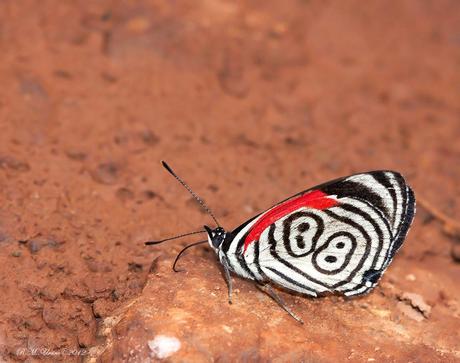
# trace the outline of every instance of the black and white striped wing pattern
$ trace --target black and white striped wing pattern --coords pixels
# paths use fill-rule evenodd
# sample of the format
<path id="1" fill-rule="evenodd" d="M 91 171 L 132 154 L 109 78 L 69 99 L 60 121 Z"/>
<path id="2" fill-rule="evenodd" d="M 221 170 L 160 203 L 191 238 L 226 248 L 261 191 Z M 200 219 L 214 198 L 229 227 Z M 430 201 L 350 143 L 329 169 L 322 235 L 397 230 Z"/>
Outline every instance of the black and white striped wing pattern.
<path id="1" fill-rule="evenodd" d="M 315 296 L 330 292 L 351 296 L 367 293 L 376 285 L 403 242 L 413 219 L 415 211 L 415 200 L 413 192 L 399 173 L 388 171 L 376 171 L 354 175 L 324 184 L 299 194 L 263 213 L 238 230 L 232 244 L 236 257 L 233 262 L 244 276 L 258 280 L 269 280 L 288 289 Z"/>

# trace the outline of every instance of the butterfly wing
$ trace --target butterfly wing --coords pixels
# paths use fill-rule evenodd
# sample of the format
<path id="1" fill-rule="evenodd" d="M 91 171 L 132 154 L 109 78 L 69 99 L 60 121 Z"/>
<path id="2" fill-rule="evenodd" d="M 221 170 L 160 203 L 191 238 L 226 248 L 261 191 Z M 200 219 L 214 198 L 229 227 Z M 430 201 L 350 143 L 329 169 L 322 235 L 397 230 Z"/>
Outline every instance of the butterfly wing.
<path id="1" fill-rule="evenodd" d="M 224 248 L 234 270 L 242 276 L 258 280 L 269 280 L 288 289 L 315 296 L 328 292 L 339 293 L 348 296 L 364 294 L 374 287 L 404 241 L 415 213 L 415 200 L 413 192 L 399 173 L 388 171 L 374 171 L 354 175 L 329 182 L 300 193 L 282 202 L 250 220 L 232 232 L 233 239 Z"/>

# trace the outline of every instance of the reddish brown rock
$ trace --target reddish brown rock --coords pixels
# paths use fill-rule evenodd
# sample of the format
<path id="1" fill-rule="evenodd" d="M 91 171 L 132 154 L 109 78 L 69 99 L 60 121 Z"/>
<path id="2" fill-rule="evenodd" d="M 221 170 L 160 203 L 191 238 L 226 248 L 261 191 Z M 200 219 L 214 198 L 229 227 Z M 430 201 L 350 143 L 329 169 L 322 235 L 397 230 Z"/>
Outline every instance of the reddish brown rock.
<path id="1" fill-rule="evenodd" d="M 457 344 L 460 334 L 455 328 L 460 322 L 447 307 L 436 307 L 433 313 L 435 317 L 429 317 L 426 304 L 421 295 L 401 292 L 412 282 L 398 279 L 394 288 L 406 303 L 399 301 L 393 294 L 382 294 L 386 288 L 381 286 L 368 296 L 351 300 L 335 297 L 312 299 L 282 293 L 285 300 L 305 321 L 304 325 L 299 324 L 278 307 L 271 299 L 248 282 L 236 278 L 234 304 L 228 305 L 226 287 L 213 256 L 210 252 L 203 257 L 188 256 L 196 261 L 188 264 L 186 273 L 172 273 L 168 261 L 162 262 L 157 273 L 150 276 L 149 281 L 141 295 L 117 311 L 113 316 L 105 318 L 98 333 L 106 338 L 105 343 L 92 349 L 92 358 L 100 357 L 105 361 L 141 361 L 148 358 L 165 359 L 172 362 L 193 361 L 229 361 L 260 360 L 337 362 L 346 359 L 359 362 L 378 361 L 452 361 L 460 360 L 460 352 Z M 397 271 L 393 270 L 389 275 L 396 277 L 408 270 L 400 260 Z M 443 281 L 444 286 L 455 287 L 456 280 Z"/>

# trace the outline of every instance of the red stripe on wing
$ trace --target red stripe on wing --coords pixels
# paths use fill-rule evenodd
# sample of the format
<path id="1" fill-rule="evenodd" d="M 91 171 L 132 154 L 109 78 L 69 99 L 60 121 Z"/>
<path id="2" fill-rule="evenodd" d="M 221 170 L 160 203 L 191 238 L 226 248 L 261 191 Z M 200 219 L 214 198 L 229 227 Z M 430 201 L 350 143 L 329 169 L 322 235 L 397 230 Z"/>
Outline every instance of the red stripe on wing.
<path id="1" fill-rule="evenodd" d="M 252 227 L 245 239 L 243 254 L 245 253 L 248 246 L 253 242 L 259 239 L 260 236 L 264 230 L 279 219 L 292 212 L 303 207 L 307 207 L 320 210 L 326 209 L 338 205 L 337 201 L 321 191 L 316 190 L 287 201 L 277 206 L 265 213 Z"/>

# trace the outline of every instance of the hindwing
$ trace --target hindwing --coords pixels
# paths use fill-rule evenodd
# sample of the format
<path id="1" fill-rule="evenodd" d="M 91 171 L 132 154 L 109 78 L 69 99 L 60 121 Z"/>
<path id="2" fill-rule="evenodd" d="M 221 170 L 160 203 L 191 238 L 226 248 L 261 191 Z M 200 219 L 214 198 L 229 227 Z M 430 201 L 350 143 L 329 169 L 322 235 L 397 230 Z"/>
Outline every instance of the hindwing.
<path id="1" fill-rule="evenodd" d="M 415 213 L 415 200 L 413 192 L 399 173 L 388 171 L 375 171 L 353 175 L 332 181 L 299 193 L 255 217 L 231 232 L 232 237 L 223 248 L 235 271 L 246 277 L 258 280 L 269 280 L 286 288 L 314 296 L 329 292 L 338 293 L 348 296 L 364 294 L 374 287 L 404 241 Z"/>

